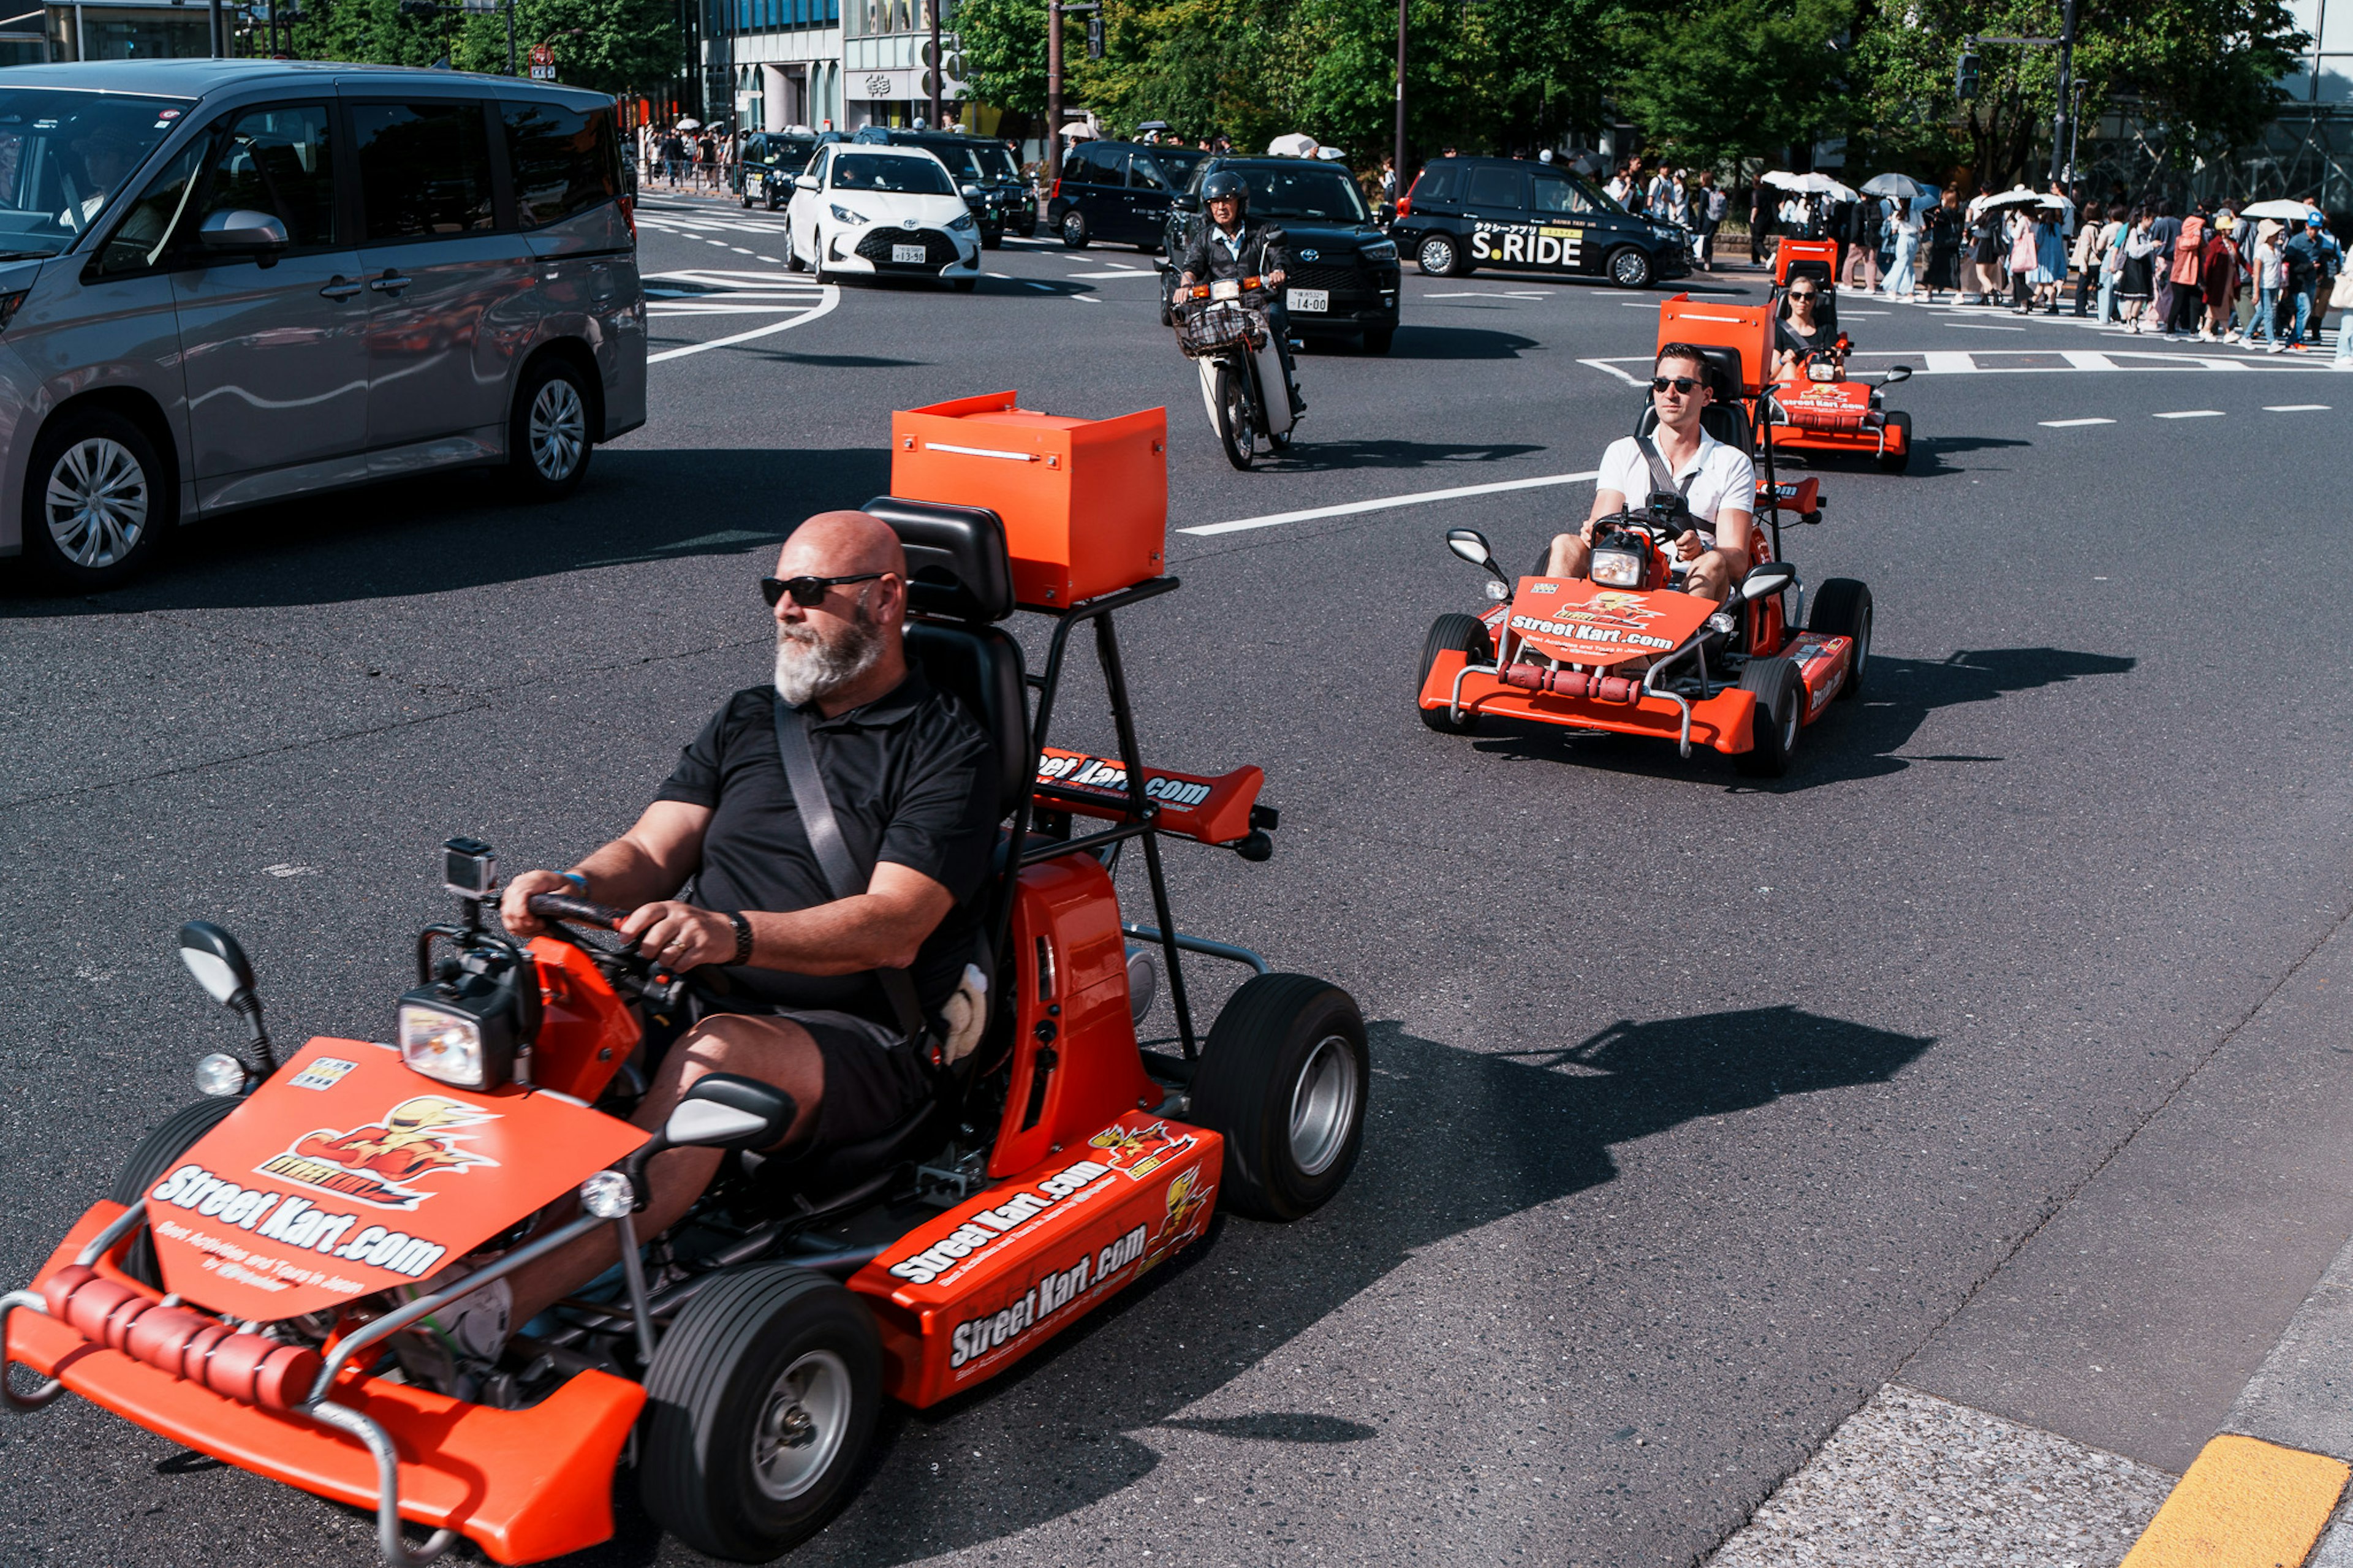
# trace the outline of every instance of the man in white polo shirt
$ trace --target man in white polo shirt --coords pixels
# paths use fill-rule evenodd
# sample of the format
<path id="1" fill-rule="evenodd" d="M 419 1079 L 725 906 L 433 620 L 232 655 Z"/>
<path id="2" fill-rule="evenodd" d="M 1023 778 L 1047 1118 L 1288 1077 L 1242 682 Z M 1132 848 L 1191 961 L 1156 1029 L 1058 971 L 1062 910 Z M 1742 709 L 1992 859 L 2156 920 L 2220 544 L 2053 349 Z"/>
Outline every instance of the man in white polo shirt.
<path id="1" fill-rule="evenodd" d="M 1592 511 L 1580 531 L 1559 533 L 1553 541 L 1546 574 L 1574 579 L 1587 576 L 1595 526 L 1603 517 L 1646 507 L 1656 491 L 1679 492 L 1696 524 L 1673 540 L 1671 553 L 1683 569 L 1683 591 L 1720 603 L 1751 566 L 1746 546 L 1757 481 L 1750 455 L 1716 440 L 1702 427 L 1701 416 L 1712 395 L 1702 354 L 1689 344 L 1668 343 L 1657 354 L 1651 388 L 1658 424 L 1648 437 L 1623 437 L 1610 444 L 1601 461 Z"/>

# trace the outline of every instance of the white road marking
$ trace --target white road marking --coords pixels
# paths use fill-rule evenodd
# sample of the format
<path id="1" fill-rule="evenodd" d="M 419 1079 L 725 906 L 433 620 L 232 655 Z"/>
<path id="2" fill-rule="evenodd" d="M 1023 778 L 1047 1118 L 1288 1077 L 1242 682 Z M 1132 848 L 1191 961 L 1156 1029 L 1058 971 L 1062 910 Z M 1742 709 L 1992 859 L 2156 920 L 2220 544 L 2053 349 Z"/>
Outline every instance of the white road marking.
<path id="1" fill-rule="evenodd" d="M 1156 272 L 1128 268 L 1103 271 L 1080 272 L 1070 275 L 1074 279 L 1088 279 L 1127 278 L 1155 278 L 1159 276 Z"/>
<path id="2" fill-rule="evenodd" d="M 2263 405 L 2263 412 L 2300 412 L 2328 411 L 2331 405 L 2310 404 Z"/>
<path id="3" fill-rule="evenodd" d="M 1980 369 L 1968 353 L 1957 351 L 1930 351 L 1923 355 L 1925 374 L 1975 374 Z"/>
<path id="4" fill-rule="evenodd" d="M 1599 469 L 1433 490 L 1182 528 L 1176 531 L 1187 535 L 1208 536 L 1267 528 L 1297 521 L 1364 513 L 1408 506 L 1591 480 L 1598 477 Z"/>
<path id="5" fill-rule="evenodd" d="M 1645 381 L 1620 368 L 1609 361 L 1602 359 L 1581 359 L 1578 363 L 1601 371 L 1617 378 L 1630 386 L 1642 387 L 1648 385 Z M 1631 360 L 1627 363 L 1646 363 L 1640 360 Z"/>
<path id="6" fill-rule="evenodd" d="M 2106 351 L 2019 348 L 2000 350 L 1856 350 L 1854 359 L 1912 363 L 1915 374 L 2046 374 L 2094 371 L 2129 373 L 2170 372 L 2271 373 L 2328 372 L 2332 362 L 2322 356 L 2241 359 L 2186 353 L 2118 348 Z M 1580 359 L 1577 362 L 1614 376 L 1630 385 L 1644 386 L 1647 381 L 1618 367 L 1651 364 L 1648 355 Z"/>
<path id="7" fill-rule="evenodd" d="M 782 265 L 780 258 L 764 255 L 755 258 L 774 265 Z"/>
<path id="8" fill-rule="evenodd" d="M 2158 413 L 2152 416 L 2160 419 L 2180 419 L 2224 416 L 2224 411 L 2209 409 L 2197 409 L 2191 410 Z"/>
<path id="9" fill-rule="evenodd" d="M 2115 419 L 2104 417 L 2083 417 L 2056 420 L 2048 420 L 2038 422 L 2045 427 L 2061 428 L 2110 425 L 2116 423 Z"/>
<path id="10" fill-rule="evenodd" d="M 747 248 L 739 247 L 728 247 L 733 253 L 747 256 L 755 254 Z"/>
<path id="11" fill-rule="evenodd" d="M 2009 332 L 2021 332 L 2027 331 L 2025 327 L 1986 323 L 1956 322 L 1947 321 L 1947 326 L 1963 330 L 1975 330 L 2000 331 Z"/>
<path id="12" fill-rule="evenodd" d="M 807 323 L 832 312 L 840 301 L 839 286 L 813 284 L 779 275 L 747 273 L 682 272 L 658 275 L 649 280 L 699 282 L 715 290 L 693 300 L 677 299 L 649 313 L 667 316 L 790 311 L 786 319 L 710 341 L 690 344 L 648 355 L 649 365 L 779 333 Z M 789 284 L 786 289 L 757 286 L 778 282 Z"/>
<path id="13" fill-rule="evenodd" d="M 1100 297 L 1091 292 L 1078 292 L 1069 297 L 1082 302 L 1092 302 L 1098 303 L 1102 302 Z"/>

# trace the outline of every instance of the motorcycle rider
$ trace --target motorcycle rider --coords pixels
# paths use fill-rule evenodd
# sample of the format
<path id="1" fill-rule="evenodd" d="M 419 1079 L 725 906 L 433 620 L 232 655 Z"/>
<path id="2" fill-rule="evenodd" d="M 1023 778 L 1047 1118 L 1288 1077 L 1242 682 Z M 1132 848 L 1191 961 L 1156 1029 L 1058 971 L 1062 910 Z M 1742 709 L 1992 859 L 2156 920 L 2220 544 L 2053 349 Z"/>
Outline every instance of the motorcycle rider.
<path id="1" fill-rule="evenodd" d="M 1269 291 L 1265 312 L 1283 372 L 1294 419 L 1306 410 L 1298 389 L 1287 320 L 1281 291 L 1286 274 L 1287 256 L 1283 230 L 1271 223 L 1250 223 L 1247 220 L 1248 184 L 1239 173 L 1219 169 L 1204 180 L 1201 197 L 1209 221 L 1197 225 L 1179 263 L 1179 286 L 1188 287 L 1207 280 L 1259 277 Z"/>

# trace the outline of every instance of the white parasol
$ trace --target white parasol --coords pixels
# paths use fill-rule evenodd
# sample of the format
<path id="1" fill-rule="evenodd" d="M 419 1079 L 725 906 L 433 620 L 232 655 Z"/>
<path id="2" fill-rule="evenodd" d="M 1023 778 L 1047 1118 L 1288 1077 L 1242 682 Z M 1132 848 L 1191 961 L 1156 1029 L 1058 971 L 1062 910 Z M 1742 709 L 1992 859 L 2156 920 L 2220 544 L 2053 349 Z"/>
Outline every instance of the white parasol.
<path id="1" fill-rule="evenodd" d="M 2276 198 L 2254 203 L 2240 209 L 2240 216 L 2261 219 L 2269 218 L 2290 224 L 2304 224 L 2313 210 L 2308 203 L 2291 199 Z"/>
<path id="2" fill-rule="evenodd" d="M 1268 154 L 1277 156 L 1308 158 L 1315 155 L 1318 144 L 1314 138 L 1303 133 L 1290 133 L 1272 138 L 1268 144 Z"/>
<path id="3" fill-rule="evenodd" d="M 1784 171 L 1771 171 L 1759 177 L 1762 184 L 1802 194 L 1826 195 L 1837 200 L 1851 201 L 1858 199 L 1857 192 L 1819 171 L 1800 174 Z"/>
<path id="4" fill-rule="evenodd" d="M 702 129 L 702 122 L 696 119 L 690 117 L 681 119 L 675 121 L 674 128 L 681 131 L 691 131 Z"/>

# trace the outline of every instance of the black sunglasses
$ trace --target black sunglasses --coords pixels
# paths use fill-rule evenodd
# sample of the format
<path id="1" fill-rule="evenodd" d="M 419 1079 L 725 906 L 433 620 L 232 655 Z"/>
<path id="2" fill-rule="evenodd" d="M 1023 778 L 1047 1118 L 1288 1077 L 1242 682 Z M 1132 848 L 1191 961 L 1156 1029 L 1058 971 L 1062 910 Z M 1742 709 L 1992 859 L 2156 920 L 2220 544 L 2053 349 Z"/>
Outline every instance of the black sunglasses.
<path id="1" fill-rule="evenodd" d="M 1688 396 L 1704 384 L 1696 378 L 1679 376 L 1675 377 L 1655 376 L 1651 383 L 1651 389 L 1655 393 L 1663 393 L 1672 388 L 1676 392 Z"/>
<path id="2" fill-rule="evenodd" d="M 1793 290 L 1789 291 L 1788 298 L 1794 300 L 1811 300 L 1819 297 L 1819 290 Z"/>
<path id="3" fill-rule="evenodd" d="M 797 605 L 812 608 L 820 604 L 833 586 L 877 580 L 889 574 L 885 573 L 866 574 L 825 577 L 804 575 L 787 579 L 764 577 L 760 580 L 762 595 L 769 606 L 775 607 L 788 593 Z"/>

